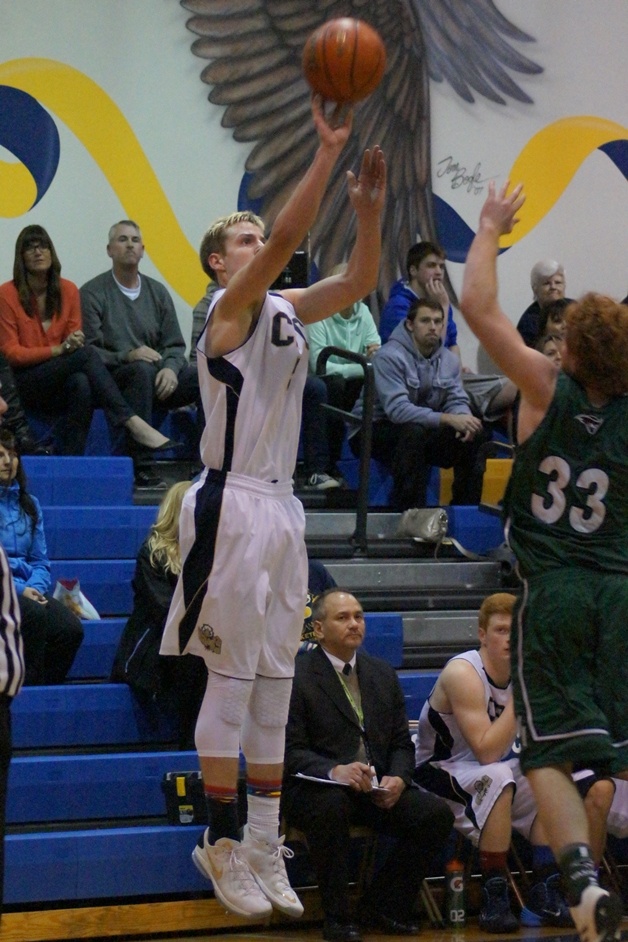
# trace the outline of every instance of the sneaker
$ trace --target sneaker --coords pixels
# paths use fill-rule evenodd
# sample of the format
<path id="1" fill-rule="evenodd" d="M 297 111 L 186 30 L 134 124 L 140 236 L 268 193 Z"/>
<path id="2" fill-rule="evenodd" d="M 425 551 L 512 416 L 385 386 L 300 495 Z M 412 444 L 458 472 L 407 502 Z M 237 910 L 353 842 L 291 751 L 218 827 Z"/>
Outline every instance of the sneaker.
<path id="1" fill-rule="evenodd" d="M 208 843 L 208 829 L 202 837 L 202 846 L 198 843 L 192 853 L 193 862 L 199 871 L 212 882 L 215 896 L 227 910 L 237 915 L 247 917 L 268 917 L 272 912 L 272 906 L 260 889 L 246 861 L 241 843 L 227 838 L 220 838 L 213 846 Z"/>
<path id="2" fill-rule="evenodd" d="M 273 906 L 288 916 L 299 917 L 303 914 L 304 909 L 298 897 L 290 885 L 285 868 L 285 859 L 293 857 L 295 852 L 284 845 L 284 836 L 275 840 L 259 839 L 247 839 L 242 844 L 242 853 L 259 887 Z"/>
<path id="3" fill-rule="evenodd" d="M 506 878 L 497 876 L 486 880 L 482 888 L 482 904 L 479 919 L 479 926 L 482 930 L 493 933 L 503 933 L 516 932 L 519 928 L 519 921 L 511 909 L 508 887 Z"/>
<path id="4" fill-rule="evenodd" d="M 135 473 L 134 484 L 135 488 L 140 489 L 166 490 L 168 487 L 168 483 L 157 475 L 145 470 L 140 470 Z"/>
<path id="5" fill-rule="evenodd" d="M 573 928 L 574 924 L 562 890 L 560 874 L 556 873 L 545 880 L 534 885 L 529 892 L 526 905 L 521 912 L 521 924 L 525 927 L 553 926 L 563 928 Z"/>
<path id="6" fill-rule="evenodd" d="M 583 892 L 579 904 L 569 908 L 582 942 L 609 942 L 620 939 L 621 934 L 619 927 L 623 914 L 623 906 L 621 900 L 616 894 L 608 892 L 597 885 L 588 885 Z"/>
<path id="7" fill-rule="evenodd" d="M 339 487 L 340 485 L 336 479 L 325 473 L 314 473 L 307 478 L 307 486 L 320 490 L 326 490 Z"/>

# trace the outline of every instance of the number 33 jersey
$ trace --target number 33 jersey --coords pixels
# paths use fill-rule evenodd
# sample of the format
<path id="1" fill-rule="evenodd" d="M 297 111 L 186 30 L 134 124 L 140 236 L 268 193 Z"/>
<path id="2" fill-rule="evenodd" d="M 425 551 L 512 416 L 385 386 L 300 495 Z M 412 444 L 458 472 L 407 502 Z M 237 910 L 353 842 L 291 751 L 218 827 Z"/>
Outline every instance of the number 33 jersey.
<path id="1" fill-rule="evenodd" d="M 281 296 L 268 292 L 253 332 L 241 346 L 221 357 L 207 358 L 205 354 L 206 326 L 198 341 L 199 382 L 206 423 L 201 442 L 201 457 L 206 467 L 227 472 L 234 472 L 267 482 L 286 484 L 291 480 L 295 467 L 300 427 L 303 390 L 308 368 L 308 346 L 304 328 L 290 303 Z M 214 296 L 208 319 L 222 293 L 218 291 Z"/>
<path id="2" fill-rule="evenodd" d="M 546 415 L 536 430 L 518 449 L 505 500 L 507 540 L 517 557 L 521 576 L 527 577 L 558 567 L 582 567 L 607 572 L 628 573 L 628 396 L 616 397 L 603 407 L 595 407 L 590 404 L 583 388 L 568 375 L 560 373 L 554 397 Z"/>

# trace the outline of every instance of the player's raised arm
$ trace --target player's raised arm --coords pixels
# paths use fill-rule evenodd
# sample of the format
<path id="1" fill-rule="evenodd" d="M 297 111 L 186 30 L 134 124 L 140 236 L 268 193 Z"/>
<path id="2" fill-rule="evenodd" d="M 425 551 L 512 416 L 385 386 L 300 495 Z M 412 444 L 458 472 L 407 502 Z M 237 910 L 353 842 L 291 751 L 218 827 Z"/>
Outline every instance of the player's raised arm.
<path id="1" fill-rule="evenodd" d="M 381 252 L 381 217 L 386 191 L 386 165 L 382 149 L 377 145 L 364 152 L 357 176 L 350 170 L 347 174 L 347 192 L 357 217 L 356 240 L 344 272 L 322 280 L 305 289 L 296 289 L 284 293 L 293 304 L 300 318 L 306 323 L 317 321 L 345 308 L 369 294 L 377 285 Z"/>
<path id="2" fill-rule="evenodd" d="M 517 386 L 526 400 L 537 409 L 545 410 L 552 396 L 556 379 L 556 372 L 551 362 L 539 352 L 528 348 L 512 323 L 501 308 L 498 298 L 497 263 L 500 236 L 510 233 L 517 222 L 517 213 L 525 201 L 521 184 L 508 193 L 508 182 L 497 192 L 494 184 L 490 182 L 488 195 L 480 215 L 478 230 L 469 251 L 465 267 L 460 308 L 466 321 L 494 361 Z"/>
<path id="3" fill-rule="evenodd" d="M 312 95 L 312 115 L 319 139 L 319 145 L 309 168 L 276 218 L 269 238 L 251 246 L 248 256 L 242 255 L 235 267 L 227 268 L 219 283 L 228 288 L 217 303 L 211 318 L 208 335 L 213 356 L 221 355 L 239 346 L 246 338 L 259 313 L 266 291 L 281 273 L 315 222 L 331 174 L 337 160 L 348 139 L 352 124 L 352 111 L 336 107 L 330 116 L 326 117 L 320 96 Z M 219 258 L 211 262 L 214 267 L 220 267 L 222 262 Z"/>

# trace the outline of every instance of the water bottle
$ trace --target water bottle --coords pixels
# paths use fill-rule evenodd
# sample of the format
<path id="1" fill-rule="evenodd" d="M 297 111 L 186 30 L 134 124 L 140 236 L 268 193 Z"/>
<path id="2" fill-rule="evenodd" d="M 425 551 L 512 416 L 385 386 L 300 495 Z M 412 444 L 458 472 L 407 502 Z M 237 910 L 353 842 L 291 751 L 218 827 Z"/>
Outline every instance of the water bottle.
<path id="1" fill-rule="evenodd" d="M 445 913 L 445 919 L 448 925 L 454 928 L 461 928 L 465 926 L 466 918 L 464 879 L 464 865 L 456 857 L 446 864 Z"/>

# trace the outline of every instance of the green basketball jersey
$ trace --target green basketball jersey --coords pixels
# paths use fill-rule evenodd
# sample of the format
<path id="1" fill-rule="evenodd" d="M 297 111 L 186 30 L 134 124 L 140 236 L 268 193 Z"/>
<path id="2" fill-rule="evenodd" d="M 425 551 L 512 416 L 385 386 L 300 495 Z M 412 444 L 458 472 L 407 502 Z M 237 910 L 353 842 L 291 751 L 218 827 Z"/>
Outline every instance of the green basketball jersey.
<path id="1" fill-rule="evenodd" d="M 504 503 L 507 539 L 518 560 L 521 575 L 526 577 L 558 567 L 581 567 L 609 572 L 628 573 L 628 396 L 617 397 L 601 409 L 591 406 L 582 387 L 569 376 L 561 372 L 555 394 L 545 418 L 531 436 L 518 448 Z"/>

